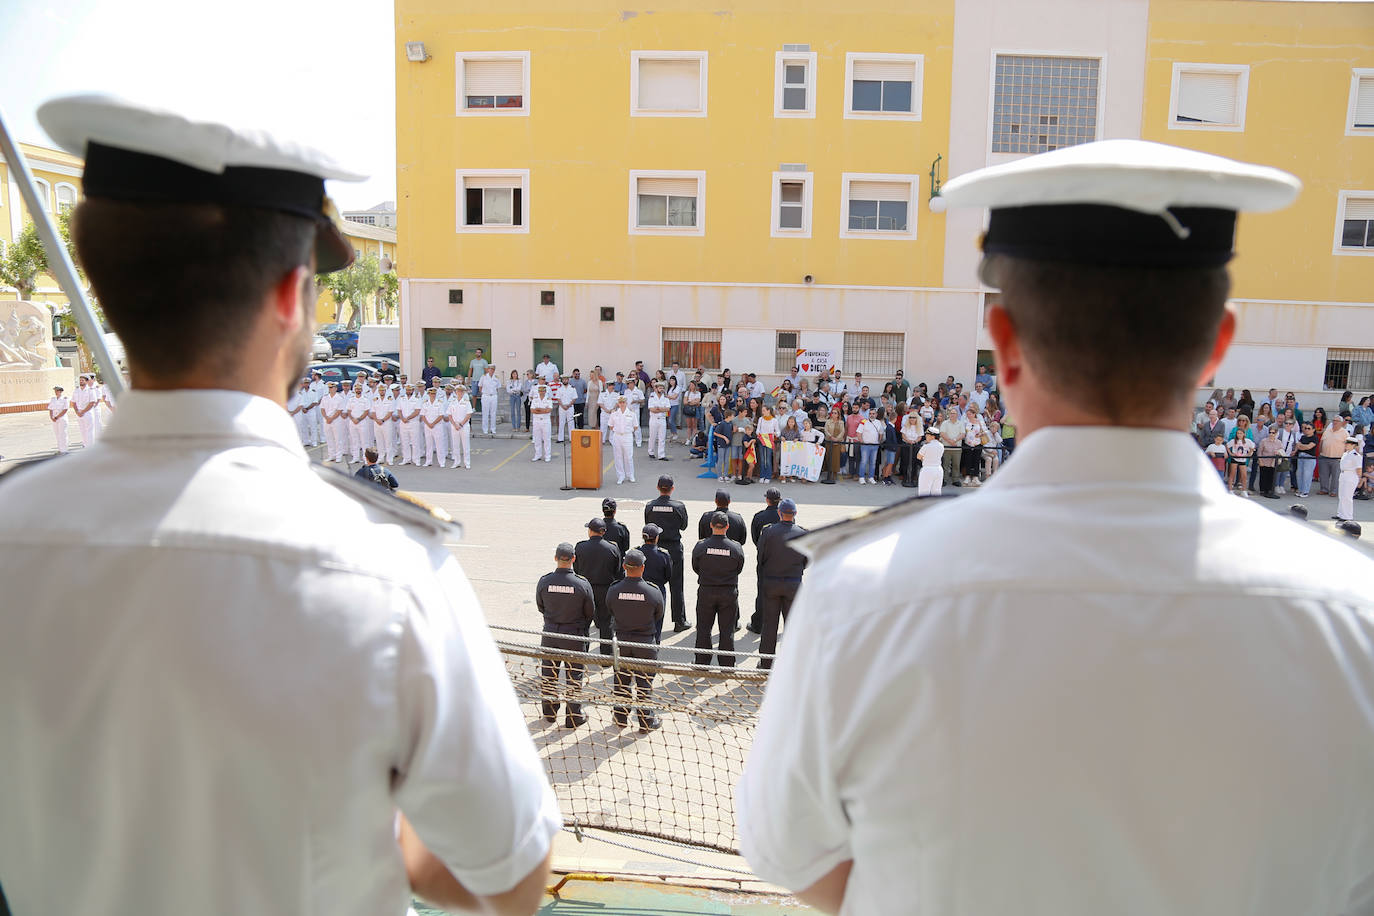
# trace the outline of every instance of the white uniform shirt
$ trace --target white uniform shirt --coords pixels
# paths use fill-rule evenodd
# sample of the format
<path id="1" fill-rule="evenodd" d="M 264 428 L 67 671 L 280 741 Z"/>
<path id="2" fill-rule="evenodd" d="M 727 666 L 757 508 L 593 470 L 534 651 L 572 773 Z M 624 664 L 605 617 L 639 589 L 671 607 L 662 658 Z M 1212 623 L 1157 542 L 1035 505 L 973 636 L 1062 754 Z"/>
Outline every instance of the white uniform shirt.
<path id="1" fill-rule="evenodd" d="M 421 407 L 421 418 L 430 424 L 446 415 L 447 404 L 436 395 L 435 399 L 431 401 L 427 395 Z"/>
<path id="2" fill-rule="evenodd" d="M 364 418 L 369 415 L 371 408 L 371 402 L 365 393 L 351 395 L 348 400 L 348 415 L 354 418 Z"/>
<path id="3" fill-rule="evenodd" d="M 296 411 L 290 415 L 297 420 L 301 415 L 301 410 L 304 406 L 309 393 L 298 388 L 291 392 L 286 403 L 287 412 Z"/>
<path id="4" fill-rule="evenodd" d="M 635 412 L 627 408 L 626 410 L 618 410 L 612 411 L 609 423 L 610 429 L 614 434 L 622 436 L 631 436 L 638 425 L 638 418 Z"/>
<path id="5" fill-rule="evenodd" d="M 918 449 L 917 456 L 921 462 L 922 470 L 929 469 L 933 467 L 939 469 L 945 447 L 938 439 L 926 442 Z"/>
<path id="6" fill-rule="evenodd" d="M 99 446 L 5 480 L 0 525 L 0 575 L 9 612 L 0 616 L 0 849 L 5 894 L 17 914 L 42 913 L 60 893 L 63 908 L 82 913 L 177 914 L 192 900 L 211 900 L 218 912 L 401 914 L 411 898 L 395 835 L 395 813 L 402 810 L 425 843 L 471 891 L 483 895 L 508 889 L 541 862 L 560 823 L 557 807 L 475 596 L 438 526 L 387 498 L 356 496 L 348 478 L 336 486 L 311 469 L 294 424 L 279 406 L 244 393 L 221 391 L 127 393 Z"/>
<path id="7" fill-rule="evenodd" d="M 598 404 L 601 410 L 612 413 L 617 410 L 619 395 L 616 394 L 613 389 L 609 388 L 602 393 L 598 399 Z"/>
<path id="8" fill-rule="evenodd" d="M 673 405 L 671 400 L 665 395 L 654 394 L 649 397 L 648 402 L 651 417 L 656 416 L 666 421 L 667 417 L 666 413 L 656 415 L 651 412 L 656 408 L 660 408 L 666 411 L 670 409 Z"/>
<path id="9" fill-rule="evenodd" d="M 48 403 L 48 408 L 50 416 L 55 413 L 59 415 L 59 419 L 64 418 L 69 410 L 70 402 L 66 396 L 60 397 L 52 397 Z"/>
<path id="10" fill-rule="evenodd" d="M 481 397 L 485 398 L 498 396 L 502 389 L 501 382 L 494 374 L 488 374 L 482 376 L 478 384 Z"/>
<path id="11" fill-rule="evenodd" d="M 326 395 L 322 402 L 322 417 L 325 413 L 332 414 L 339 413 L 345 411 L 347 406 L 347 399 L 343 394 L 336 393 L 332 395 Z M 342 418 L 336 418 L 335 423 L 340 422 Z"/>
<path id="12" fill-rule="evenodd" d="M 459 398 L 454 397 L 444 410 L 444 415 L 448 417 L 450 424 L 456 428 L 458 424 L 464 423 L 474 412 L 470 399 L 466 397 Z"/>
<path id="13" fill-rule="evenodd" d="M 742 850 L 760 878 L 791 888 L 807 887 L 844 860 L 854 859 L 842 913 L 1064 916 L 1364 914 L 1374 907 L 1374 772 L 1374 560 L 1314 529 L 1229 495 L 1211 464 L 1182 432 L 1081 427 L 1038 430 L 1021 441 L 1012 460 L 975 495 L 873 523 L 813 561 L 797 599 L 737 798 Z M 938 544 L 978 543 L 992 529 L 1009 549 L 965 552 L 952 575 L 912 575 L 906 559 Z M 1284 563 L 1271 562 L 1276 543 L 1283 545 Z M 1074 461 L 1065 456 L 1105 456 L 1111 460 Z"/>
<path id="14" fill-rule="evenodd" d="M 632 388 L 627 388 L 625 394 L 629 408 L 638 411 L 638 405 L 645 401 L 645 394 L 642 389 L 636 387 Z"/>
<path id="15" fill-rule="evenodd" d="M 546 393 L 544 396 L 540 396 L 537 388 L 532 395 L 530 401 L 532 420 L 537 420 L 543 422 L 549 422 L 551 419 L 551 414 L 536 414 L 532 411 L 536 409 L 549 409 L 551 412 L 555 405 L 554 399 Z"/>
<path id="16" fill-rule="evenodd" d="M 321 402 L 327 395 L 327 384 L 322 378 L 311 382 L 309 386 L 310 391 L 315 397 L 317 402 Z"/>
<path id="17" fill-rule="evenodd" d="M 534 369 L 536 377 L 545 381 L 546 383 L 551 384 L 561 376 L 557 364 L 551 361 L 546 363 L 541 361 Z"/>
<path id="18" fill-rule="evenodd" d="M 557 392 L 557 401 L 560 407 L 566 410 L 573 407 L 577 397 L 577 393 L 572 385 L 562 385 Z"/>
<path id="19" fill-rule="evenodd" d="M 78 409 L 83 409 L 93 403 L 98 402 L 99 396 L 92 387 L 79 386 L 75 391 L 72 400 L 72 406 Z M 93 411 L 87 411 L 85 416 L 93 416 Z"/>
<path id="20" fill-rule="evenodd" d="M 1361 451 L 1357 448 L 1356 450 L 1349 451 L 1342 455 L 1339 465 L 1340 471 L 1343 476 L 1347 474 L 1358 475 L 1362 467 Z"/>

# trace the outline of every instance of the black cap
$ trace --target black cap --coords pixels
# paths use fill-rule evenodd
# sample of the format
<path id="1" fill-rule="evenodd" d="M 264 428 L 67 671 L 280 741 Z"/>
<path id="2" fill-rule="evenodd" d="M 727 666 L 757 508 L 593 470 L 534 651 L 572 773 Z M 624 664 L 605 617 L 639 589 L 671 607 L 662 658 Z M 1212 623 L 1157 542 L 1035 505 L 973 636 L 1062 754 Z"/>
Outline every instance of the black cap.
<path id="1" fill-rule="evenodd" d="M 1337 528 L 1352 537 L 1359 538 L 1363 532 L 1361 526 L 1358 522 L 1351 520 L 1343 520 L 1338 523 Z"/>
<path id="2" fill-rule="evenodd" d="M 717 489 L 715 496 L 715 502 L 719 505 L 728 505 L 731 500 L 731 496 L 727 491 Z"/>
<path id="3" fill-rule="evenodd" d="M 645 558 L 643 553 L 637 549 L 632 549 L 627 551 L 623 559 L 623 565 L 627 567 L 638 568 L 645 566 Z"/>
<path id="4" fill-rule="evenodd" d="M 724 512 L 720 511 L 716 511 L 711 514 L 710 520 L 710 524 L 712 528 L 720 527 L 728 529 L 729 521 L 728 515 Z"/>
<path id="5" fill-rule="evenodd" d="M 572 544 L 565 542 L 558 544 L 555 550 L 555 558 L 560 560 L 573 559 L 575 556 L 575 549 Z"/>
<path id="6" fill-rule="evenodd" d="M 780 490 L 778 488 L 771 486 L 765 491 L 764 496 L 767 502 L 773 503 L 779 501 L 782 497 Z"/>
<path id="7" fill-rule="evenodd" d="M 676 485 L 673 477 L 669 475 L 663 475 L 658 478 L 657 486 L 659 490 L 672 488 Z"/>
<path id="8" fill-rule="evenodd" d="M 657 524 L 649 523 L 642 528 L 642 533 L 645 538 L 652 539 L 658 538 L 662 534 L 662 529 Z"/>
<path id="9" fill-rule="evenodd" d="M 587 523 L 586 527 L 591 531 L 599 533 L 604 533 L 607 529 L 605 518 L 594 518 Z"/>
<path id="10" fill-rule="evenodd" d="M 616 499 L 609 497 L 603 499 L 601 506 L 603 511 L 609 511 L 614 512 L 617 507 Z"/>
<path id="11" fill-rule="evenodd" d="M 1292 504 L 1289 509 L 1290 513 L 1299 518 L 1306 519 L 1308 518 L 1308 511 L 1305 505 L 1298 504 Z"/>

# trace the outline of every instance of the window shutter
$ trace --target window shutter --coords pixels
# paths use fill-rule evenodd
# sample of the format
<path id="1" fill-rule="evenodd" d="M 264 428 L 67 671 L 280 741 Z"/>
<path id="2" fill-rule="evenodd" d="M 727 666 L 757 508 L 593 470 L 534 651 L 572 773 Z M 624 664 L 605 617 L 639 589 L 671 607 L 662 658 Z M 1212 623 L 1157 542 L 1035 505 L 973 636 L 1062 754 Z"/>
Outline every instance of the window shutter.
<path id="1" fill-rule="evenodd" d="M 1235 73 L 1183 72 L 1179 78 L 1179 83 L 1176 116 L 1178 120 L 1194 121 L 1213 124 L 1236 124 L 1238 77 Z"/>
<path id="2" fill-rule="evenodd" d="M 466 189 L 502 188 L 507 189 L 521 187 L 521 181 L 519 177 L 497 177 L 478 176 L 474 177 L 466 177 L 463 182 Z"/>
<path id="3" fill-rule="evenodd" d="M 851 181 L 849 198 L 863 200 L 892 201 L 909 201 L 911 194 L 911 186 L 906 182 Z"/>
<path id="4" fill-rule="evenodd" d="M 693 59 L 684 60 L 672 59 L 663 60 L 641 59 L 639 63 L 638 107 L 645 110 L 692 111 L 700 109 L 700 61 Z"/>
<path id="5" fill-rule="evenodd" d="M 1345 202 L 1344 220 L 1374 220 L 1374 198 L 1348 198 Z"/>
<path id="6" fill-rule="evenodd" d="M 696 197 L 698 193 L 698 183 L 696 179 L 690 178 L 639 178 L 637 193 L 645 195 L 659 195 L 685 197 Z"/>
<path id="7" fill-rule="evenodd" d="M 1374 77 L 1361 77 L 1358 83 L 1353 126 L 1358 127 L 1374 127 Z"/>
<path id="8" fill-rule="evenodd" d="M 857 60 L 853 62 L 852 75 L 853 80 L 878 81 L 907 81 L 915 83 L 915 70 L 914 63 L 910 61 L 869 61 Z"/>
<path id="9" fill-rule="evenodd" d="M 464 60 L 465 94 L 478 96 L 497 95 L 523 95 L 523 61 L 519 59 L 503 59 L 499 60 Z"/>

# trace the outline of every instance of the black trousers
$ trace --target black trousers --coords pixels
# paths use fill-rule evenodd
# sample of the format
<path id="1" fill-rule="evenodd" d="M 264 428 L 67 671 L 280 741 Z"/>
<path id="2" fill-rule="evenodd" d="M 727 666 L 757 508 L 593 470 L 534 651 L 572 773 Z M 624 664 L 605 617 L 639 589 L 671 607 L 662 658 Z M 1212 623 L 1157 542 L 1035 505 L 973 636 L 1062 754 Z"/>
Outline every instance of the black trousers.
<path id="1" fill-rule="evenodd" d="M 585 416 L 585 403 L 574 403 L 574 427 L 578 429 L 584 428 Z"/>
<path id="2" fill-rule="evenodd" d="M 600 654 L 607 656 L 612 655 L 612 647 L 610 641 L 615 629 L 613 616 L 607 608 L 606 599 L 609 584 L 602 585 L 592 584 L 595 608 L 594 617 L 599 636 L 601 637 Z"/>
<path id="3" fill-rule="evenodd" d="M 626 705 L 613 706 L 613 719 L 617 725 L 624 727 L 628 725 L 630 709 L 629 704 L 651 702 L 653 674 L 649 672 L 638 670 L 628 670 L 618 667 L 615 672 L 614 696 L 628 701 Z M 654 659 L 658 656 L 655 648 L 644 646 L 622 646 L 620 654 L 625 659 Z M 657 726 L 658 720 L 652 711 L 640 706 L 636 710 L 641 725 L 646 727 Z M 625 639 L 636 642 L 648 642 L 653 634 L 625 634 Z"/>
<path id="4" fill-rule="evenodd" d="M 760 654 L 775 654 L 779 622 L 785 621 L 800 586 L 800 582 L 776 579 L 764 579 L 762 583 L 763 601 L 763 623 L 759 649 Z M 761 663 L 762 668 L 771 668 L 771 660 L 764 659 Z"/>
<path id="5" fill-rule="evenodd" d="M 717 624 L 719 629 L 718 649 L 727 654 L 734 651 L 734 632 L 739 610 L 737 587 L 723 586 L 699 586 L 697 591 L 696 610 L 696 622 L 697 630 L 695 646 L 699 650 L 695 656 L 695 664 L 712 665 L 712 628 Z M 728 667 L 735 665 L 735 655 L 716 653 L 717 664 Z"/>
<path id="6" fill-rule="evenodd" d="M 1275 468 L 1262 466 L 1259 468 L 1258 483 L 1258 489 L 1261 494 L 1266 495 L 1273 494 L 1275 487 L 1276 473 Z"/>
<path id="7" fill-rule="evenodd" d="M 581 704 L 577 702 L 585 671 L 584 664 L 565 659 L 547 658 L 540 661 L 540 689 L 542 714 L 546 719 L 555 720 L 560 706 L 560 695 L 559 688 L 560 674 L 565 668 L 567 685 L 566 694 L 567 713 L 570 719 L 583 718 Z M 576 652 L 587 652 L 586 638 L 563 638 L 547 633 L 541 637 L 541 646 L 552 649 Z M 545 622 L 545 630 L 570 634 L 570 637 L 586 637 L 588 631 L 585 625 L 552 624 Z"/>
<path id="8" fill-rule="evenodd" d="M 669 553 L 672 560 L 672 568 L 669 583 L 671 614 L 672 619 L 675 624 L 686 624 L 685 601 L 683 590 L 683 579 L 684 563 L 683 548 L 681 540 L 673 541 L 666 541 L 660 538 L 660 545 Z"/>
<path id="9" fill-rule="evenodd" d="M 756 596 L 754 604 L 754 610 L 752 614 L 748 625 L 750 629 L 756 632 L 762 632 L 763 608 L 763 577 L 756 574 Z"/>

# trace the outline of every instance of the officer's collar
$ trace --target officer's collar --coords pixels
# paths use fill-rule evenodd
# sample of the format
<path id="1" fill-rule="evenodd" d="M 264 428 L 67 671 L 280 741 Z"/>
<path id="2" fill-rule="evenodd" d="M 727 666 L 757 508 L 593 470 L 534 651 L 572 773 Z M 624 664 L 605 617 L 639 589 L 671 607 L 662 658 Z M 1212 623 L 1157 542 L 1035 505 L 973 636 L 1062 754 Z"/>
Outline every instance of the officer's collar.
<path id="1" fill-rule="evenodd" d="M 984 487 L 984 492 L 1016 487 L 1100 485 L 1137 486 L 1164 486 L 1204 492 L 1213 496 L 1225 495 L 1225 488 L 1211 463 L 1204 456 L 1193 437 L 1182 431 L 1110 426 L 1063 426 L 1042 428 L 1018 440 L 1016 449 Z"/>
<path id="2" fill-rule="evenodd" d="M 156 439 L 197 439 L 230 442 L 276 445 L 303 458 L 307 458 L 293 419 L 281 406 L 264 398 L 241 391 L 217 390 L 192 390 L 152 391 L 133 389 L 123 396 L 105 434 L 107 440 L 135 443 Z"/>

